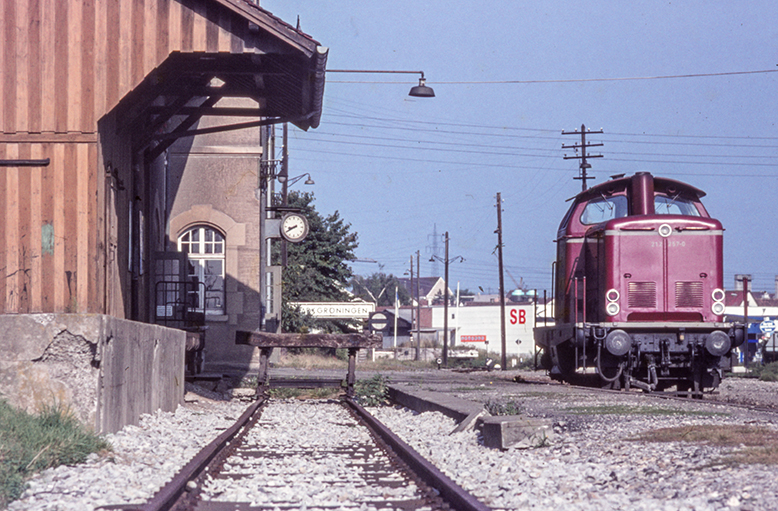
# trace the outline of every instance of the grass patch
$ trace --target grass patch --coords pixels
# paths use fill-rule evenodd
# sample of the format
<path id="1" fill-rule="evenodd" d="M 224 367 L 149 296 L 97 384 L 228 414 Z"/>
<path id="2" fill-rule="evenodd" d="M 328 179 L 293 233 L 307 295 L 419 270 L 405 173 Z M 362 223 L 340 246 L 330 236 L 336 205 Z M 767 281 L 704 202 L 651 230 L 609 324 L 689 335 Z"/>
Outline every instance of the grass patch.
<path id="1" fill-rule="evenodd" d="M 684 416 L 712 416 L 721 415 L 726 416 L 729 414 L 721 413 L 715 413 L 699 411 L 690 411 L 667 408 L 662 408 L 643 406 L 619 405 L 599 405 L 597 406 L 579 406 L 566 408 L 565 411 L 577 415 L 648 415 L 671 416 L 681 415 Z"/>
<path id="2" fill-rule="evenodd" d="M 379 374 L 375 374 L 372 378 L 368 379 L 358 380 L 355 384 L 354 389 L 355 399 L 361 406 L 384 406 L 390 404 L 388 397 L 388 387 L 389 379 Z"/>
<path id="3" fill-rule="evenodd" d="M 744 425 L 697 425 L 693 426 L 672 427 L 649 431 L 629 440 L 633 441 L 656 442 L 690 442 L 719 447 L 737 449 L 716 463 L 727 465 L 752 464 L 778 465 L 778 432 L 764 427 Z"/>
<path id="4" fill-rule="evenodd" d="M 5 508 L 9 502 L 19 497 L 26 486 L 26 481 L 33 473 L 52 467 L 75 464 L 84 462 L 90 453 L 110 449 L 109 444 L 99 436 L 89 431 L 67 410 L 58 406 L 47 407 L 35 416 L 12 407 L 5 401 L 0 400 L 0 508 Z"/>
<path id="5" fill-rule="evenodd" d="M 339 369 L 346 370 L 348 366 L 348 362 L 347 358 L 338 357 L 306 352 L 296 354 L 288 352 L 282 352 L 279 357 L 278 361 L 275 363 L 275 367 L 282 367 L 304 369 Z M 399 360 L 391 358 L 381 358 L 375 361 L 359 361 L 358 366 L 359 370 L 368 371 L 373 370 L 377 371 L 382 370 L 417 370 L 428 369 L 437 366 L 433 362 L 429 362 L 409 360 Z"/>
<path id="6" fill-rule="evenodd" d="M 749 376 L 764 381 L 774 382 L 778 381 L 778 361 L 763 365 L 756 365 L 749 368 L 750 373 Z"/>

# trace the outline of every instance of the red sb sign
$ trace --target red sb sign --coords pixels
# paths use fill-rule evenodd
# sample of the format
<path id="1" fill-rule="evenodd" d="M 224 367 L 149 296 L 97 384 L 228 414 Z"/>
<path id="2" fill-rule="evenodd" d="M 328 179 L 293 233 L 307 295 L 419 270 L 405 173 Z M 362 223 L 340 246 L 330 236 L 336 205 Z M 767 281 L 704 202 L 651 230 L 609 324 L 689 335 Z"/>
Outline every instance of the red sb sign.
<path id="1" fill-rule="evenodd" d="M 514 325 L 517 324 L 526 324 L 526 309 L 511 309 L 509 314 L 510 318 L 510 324 Z"/>

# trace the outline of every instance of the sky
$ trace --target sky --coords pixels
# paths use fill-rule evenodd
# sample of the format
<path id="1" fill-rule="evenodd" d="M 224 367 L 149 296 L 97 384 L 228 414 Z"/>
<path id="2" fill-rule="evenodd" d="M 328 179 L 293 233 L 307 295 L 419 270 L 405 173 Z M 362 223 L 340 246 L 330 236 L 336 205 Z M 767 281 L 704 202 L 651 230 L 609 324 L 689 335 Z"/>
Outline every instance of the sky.
<path id="1" fill-rule="evenodd" d="M 492 294 L 499 289 L 496 194 L 501 193 L 506 291 L 521 286 L 550 292 L 555 233 L 572 197 L 581 190 L 578 165 L 575 150 L 561 146 L 581 144 L 581 135 L 562 135 L 587 127 L 586 144 L 602 144 L 586 151 L 603 157 L 590 159 L 589 186 L 606 181 L 610 175 L 645 171 L 686 182 L 708 193 L 703 201 L 710 214 L 724 224 L 724 283 L 733 289 L 735 274 L 751 274 L 753 290 L 775 292 L 778 260 L 776 197 L 778 181 L 778 2 L 770 1 L 536 1 L 494 0 L 487 2 L 441 1 L 261 0 L 261 6 L 292 25 L 297 25 L 329 50 L 327 69 L 422 71 L 436 98 L 411 98 L 407 94 L 418 74 L 327 73 L 321 126 L 306 132 L 292 127 L 289 136 L 290 176 L 310 173 L 316 184 L 294 188 L 315 193 L 315 208 L 324 215 L 338 211 L 360 238 L 353 269 L 360 276 L 380 271 L 404 277 L 419 251 L 421 277 L 443 276 L 444 264 L 430 257 L 444 258 L 444 233 L 449 233 L 449 286 Z"/>

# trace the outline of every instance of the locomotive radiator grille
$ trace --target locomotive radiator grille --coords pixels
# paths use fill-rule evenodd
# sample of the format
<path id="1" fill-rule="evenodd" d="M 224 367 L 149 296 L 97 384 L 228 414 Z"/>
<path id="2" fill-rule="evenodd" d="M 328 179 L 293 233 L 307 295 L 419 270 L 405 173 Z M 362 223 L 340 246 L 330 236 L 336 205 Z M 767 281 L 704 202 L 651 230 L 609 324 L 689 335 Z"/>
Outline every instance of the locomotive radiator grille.
<path id="1" fill-rule="evenodd" d="M 702 282 L 676 282 L 676 286 L 675 304 L 676 308 L 685 307 L 699 308 L 703 307 L 703 286 Z"/>
<path id="2" fill-rule="evenodd" d="M 628 286 L 628 304 L 629 308 L 656 308 L 656 282 L 630 282 Z"/>

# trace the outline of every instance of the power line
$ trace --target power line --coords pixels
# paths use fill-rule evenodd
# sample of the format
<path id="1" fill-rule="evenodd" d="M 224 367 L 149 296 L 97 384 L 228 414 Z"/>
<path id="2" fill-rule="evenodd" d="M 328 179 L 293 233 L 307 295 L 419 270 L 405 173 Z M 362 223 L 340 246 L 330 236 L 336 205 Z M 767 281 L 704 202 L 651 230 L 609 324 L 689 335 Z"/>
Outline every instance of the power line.
<path id="1" fill-rule="evenodd" d="M 430 84 L 439 85 L 462 85 L 485 84 L 534 84 L 557 83 L 575 83 L 598 82 L 629 81 L 676 79 L 729 76 L 759 74 L 776 73 L 778 70 L 768 70 L 739 71 L 731 72 L 704 73 L 692 74 L 665 75 L 630 77 L 600 78 L 578 79 L 525 80 L 472 81 L 429 81 Z"/>

